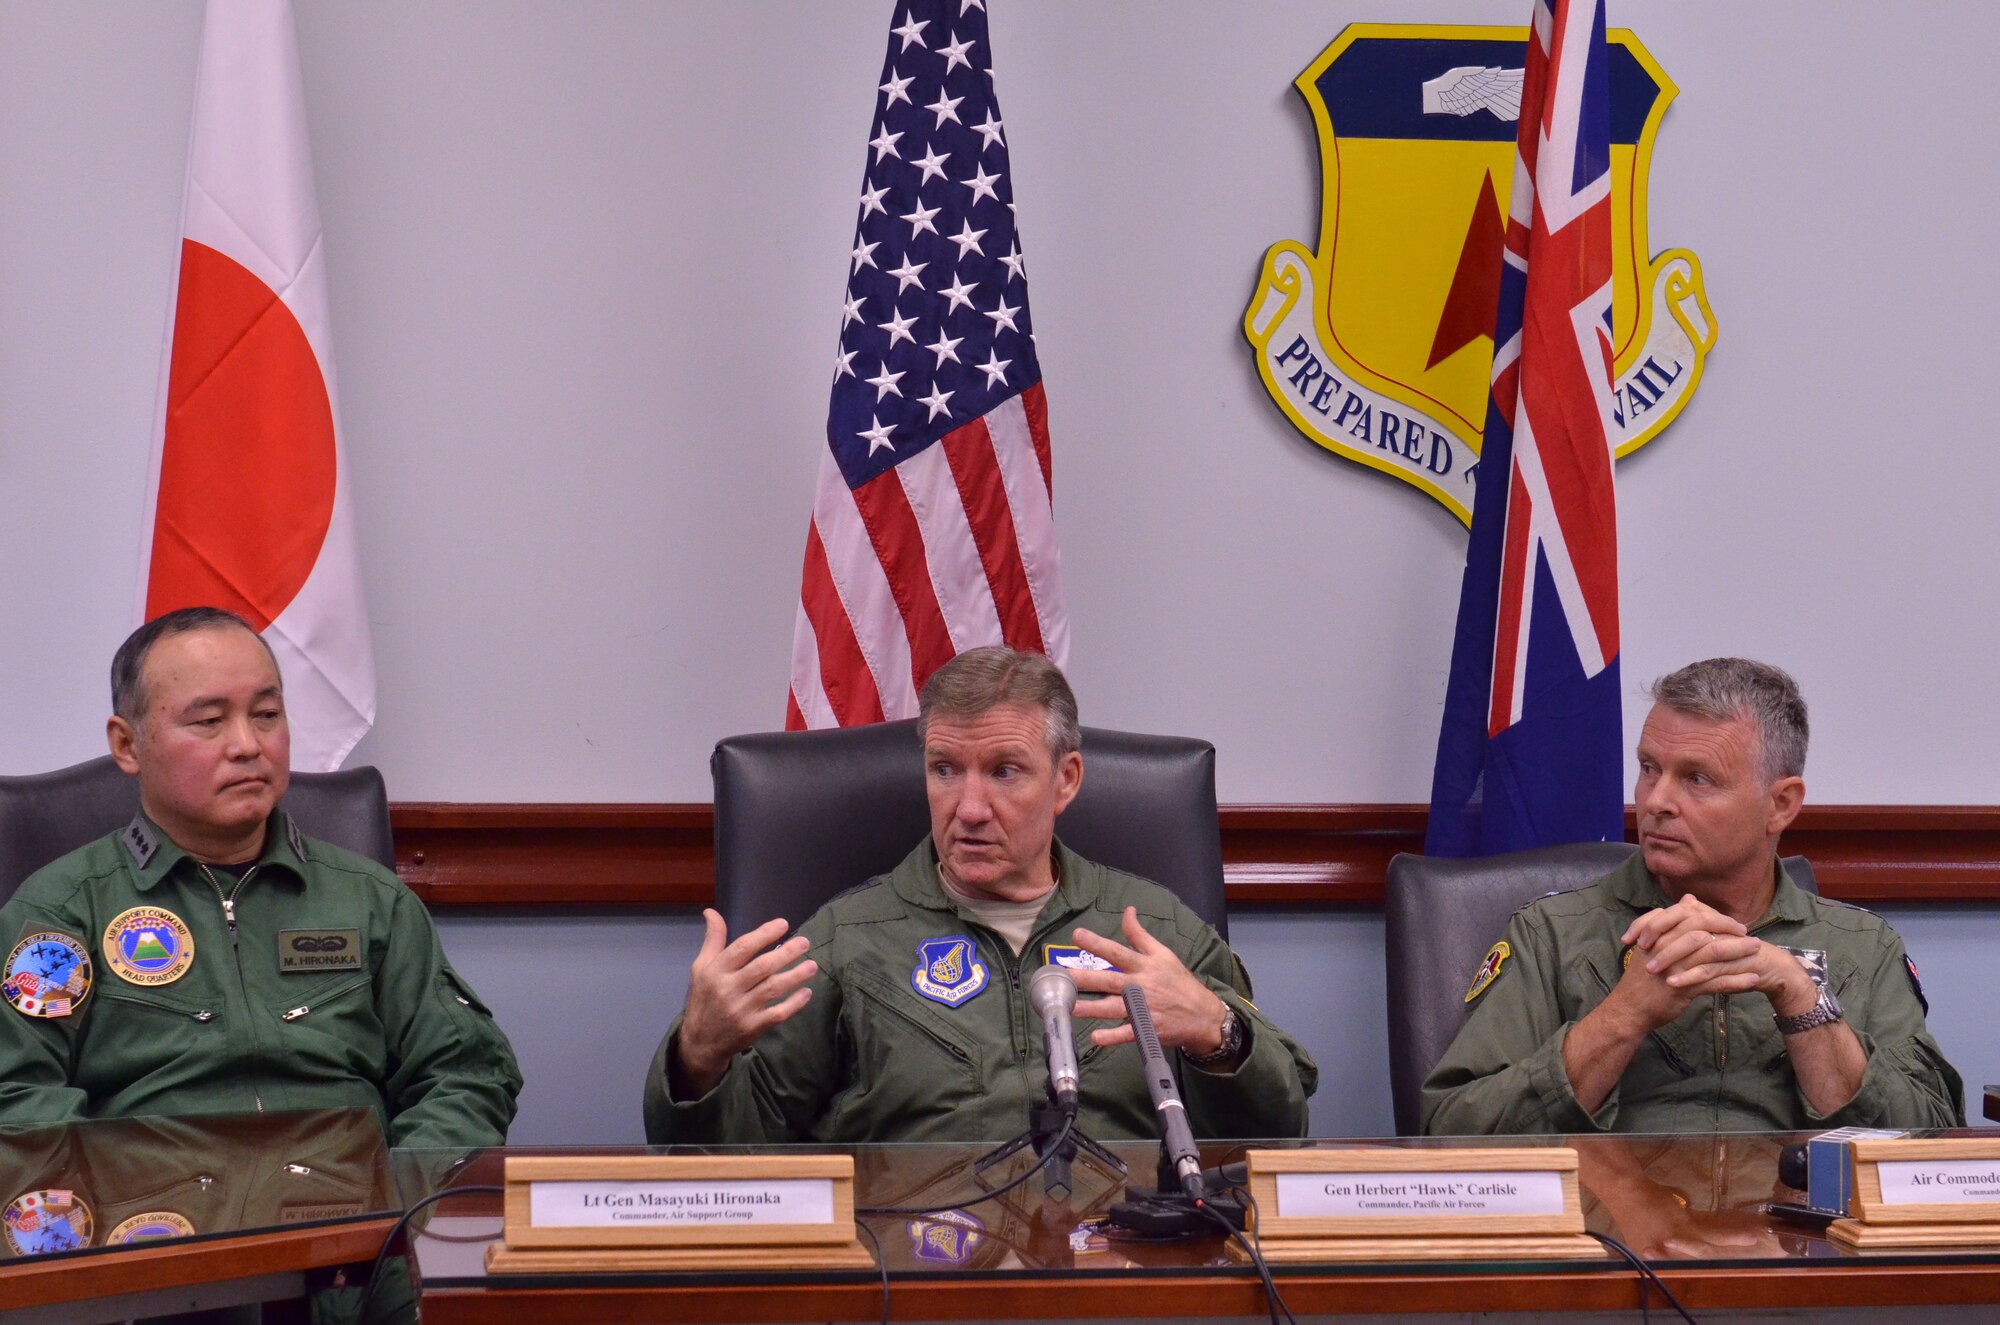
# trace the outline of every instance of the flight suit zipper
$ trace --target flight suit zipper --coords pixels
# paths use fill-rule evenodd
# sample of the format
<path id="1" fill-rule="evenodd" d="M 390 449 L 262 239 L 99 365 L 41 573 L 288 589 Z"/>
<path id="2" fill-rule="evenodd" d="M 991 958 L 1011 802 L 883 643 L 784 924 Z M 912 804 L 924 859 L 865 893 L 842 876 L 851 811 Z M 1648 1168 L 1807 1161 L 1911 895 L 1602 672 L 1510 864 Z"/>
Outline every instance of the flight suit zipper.
<path id="1" fill-rule="evenodd" d="M 208 866 L 197 862 L 216 893 L 224 915 L 232 952 L 232 963 L 235 969 L 246 1028 L 255 1046 L 259 1037 L 252 1012 L 252 1003 L 241 963 L 238 930 L 235 914 L 235 896 L 256 872 L 259 866 L 253 865 L 236 880 L 235 886 L 226 893 Z M 253 1082 L 252 1088 L 253 1100 L 257 1112 L 264 1112 L 264 1104 L 260 1091 Z"/>

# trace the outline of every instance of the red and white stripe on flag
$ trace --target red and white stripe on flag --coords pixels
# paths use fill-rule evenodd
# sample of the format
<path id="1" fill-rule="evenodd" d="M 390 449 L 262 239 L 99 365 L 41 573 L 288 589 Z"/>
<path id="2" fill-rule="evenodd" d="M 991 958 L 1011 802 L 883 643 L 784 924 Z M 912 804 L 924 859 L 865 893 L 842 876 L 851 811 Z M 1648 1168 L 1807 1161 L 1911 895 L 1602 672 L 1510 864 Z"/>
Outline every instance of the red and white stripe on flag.
<path id="1" fill-rule="evenodd" d="M 278 659 L 284 679 L 295 767 L 336 769 L 373 723 L 376 706 L 372 650 L 359 570 L 353 506 L 338 424 L 323 243 L 307 131 L 291 0 L 208 0 L 203 34 L 186 179 L 176 294 L 163 366 L 142 545 L 141 620 L 186 606 L 209 605 L 236 611 L 258 628 Z"/>
<path id="2" fill-rule="evenodd" d="M 913 457 L 852 490 L 829 453 L 823 460 L 809 535 L 795 635 L 787 729 L 847 726 L 916 716 L 918 692 L 931 673 L 961 651 L 994 643 L 1042 653 L 1065 666 L 1069 636 L 1051 502 L 1051 460 L 1043 386 L 1037 382 Z"/>

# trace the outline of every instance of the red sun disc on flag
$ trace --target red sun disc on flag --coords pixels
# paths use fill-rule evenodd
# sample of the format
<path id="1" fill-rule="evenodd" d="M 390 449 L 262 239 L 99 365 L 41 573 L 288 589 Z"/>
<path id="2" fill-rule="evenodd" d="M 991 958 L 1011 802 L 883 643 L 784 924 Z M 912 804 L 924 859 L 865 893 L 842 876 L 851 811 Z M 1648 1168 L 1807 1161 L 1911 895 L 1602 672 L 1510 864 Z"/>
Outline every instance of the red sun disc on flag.
<path id="1" fill-rule="evenodd" d="M 329 396 L 314 350 L 292 310 L 262 281 L 226 254 L 192 240 L 184 240 L 146 611 L 148 619 L 185 606 L 211 605 L 237 612 L 261 632 L 294 599 L 316 563 L 333 514 L 336 466 L 334 425 Z"/>

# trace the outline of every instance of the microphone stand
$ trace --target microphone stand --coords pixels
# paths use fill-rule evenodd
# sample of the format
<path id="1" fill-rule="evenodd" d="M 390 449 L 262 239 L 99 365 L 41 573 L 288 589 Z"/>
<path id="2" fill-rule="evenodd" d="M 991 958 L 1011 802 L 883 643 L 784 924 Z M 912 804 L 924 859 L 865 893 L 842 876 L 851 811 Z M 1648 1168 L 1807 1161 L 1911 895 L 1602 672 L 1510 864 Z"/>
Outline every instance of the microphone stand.
<path id="1" fill-rule="evenodd" d="M 1041 1158 L 1044 1168 L 1044 1188 L 1049 1197 L 1066 1201 L 1072 1192 L 1072 1162 L 1080 1152 L 1095 1160 L 1111 1174 L 1121 1177 L 1127 1173 L 1127 1166 L 1103 1146 L 1073 1126 L 1059 1148 L 1048 1148 L 1063 1131 L 1068 1112 L 1051 1097 L 1049 1102 L 1029 1107 L 1029 1130 L 988 1152 L 975 1163 L 973 1172 L 981 1174 L 1022 1150 L 1030 1147 Z"/>

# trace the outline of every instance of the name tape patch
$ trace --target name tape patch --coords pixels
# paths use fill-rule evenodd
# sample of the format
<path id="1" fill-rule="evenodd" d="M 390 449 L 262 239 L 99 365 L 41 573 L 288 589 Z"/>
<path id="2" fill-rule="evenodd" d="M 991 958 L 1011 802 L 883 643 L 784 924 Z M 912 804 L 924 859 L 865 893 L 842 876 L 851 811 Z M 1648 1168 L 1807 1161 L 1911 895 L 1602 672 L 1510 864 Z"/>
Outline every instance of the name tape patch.
<path id="1" fill-rule="evenodd" d="M 284 973 L 360 970 L 364 966 L 360 929 L 296 929 L 279 931 L 277 937 L 279 968 Z"/>

